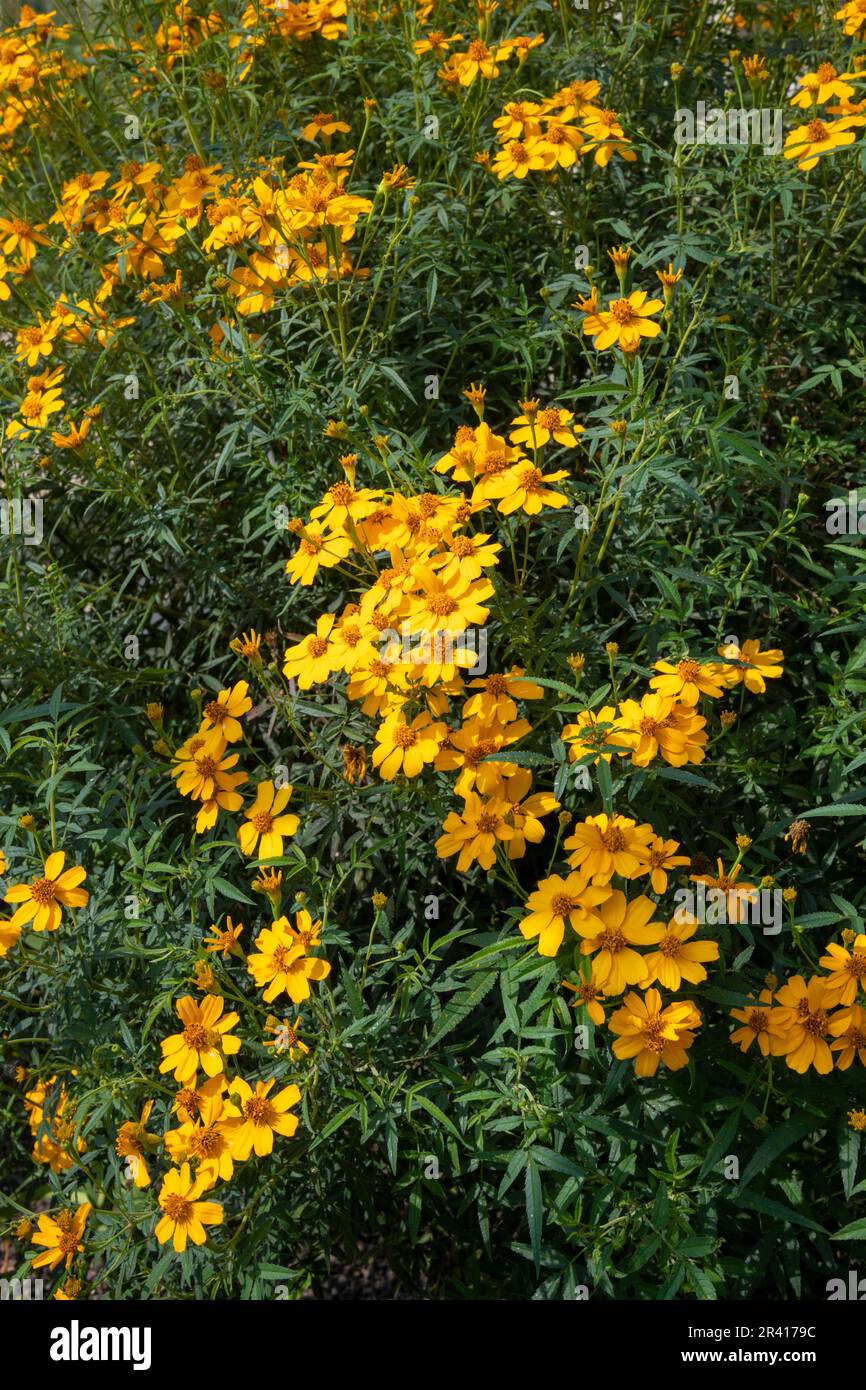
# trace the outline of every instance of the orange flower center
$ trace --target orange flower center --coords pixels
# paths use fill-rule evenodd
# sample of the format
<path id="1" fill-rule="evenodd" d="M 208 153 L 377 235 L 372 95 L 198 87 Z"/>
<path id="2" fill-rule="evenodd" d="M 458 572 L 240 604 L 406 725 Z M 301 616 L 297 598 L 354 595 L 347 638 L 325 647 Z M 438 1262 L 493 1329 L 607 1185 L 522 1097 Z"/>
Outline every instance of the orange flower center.
<path id="1" fill-rule="evenodd" d="M 827 126 L 821 121 L 816 119 L 809 122 L 807 128 L 808 139 L 810 143 L 819 143 L 824 141 L 829 138 L 829 132 Z"/>
<path id="2" fill-rule="evenodd" d="M 417 736 L 416 731 L 405 725 L 398 725 L 394 731 L 393 740 L 394 746 L 399 748 L 406 749 L 414 746 L 417 741 Z"/>
<path id="3" fill-rule="evenodd" d="M 244 1114 L 245 1118 L 255 1124 L 272 1126 L 276 1116 L 272 1106 L 266 1098 L 259 1096 L 251 1096 L 244 1104 Z"/>
<path id="4" fill-rule="evenodd" d="M 56 898 L 57 886 L 55 882 L 47 878 L 41 878 L 32 883 L 31 888 L 31 897 L 41 906 L 46 906 L 51 903 Z"/>
<path id="5" fill-rule="evenodd" d="M 273 819 L 270 813 L 266 811 L 255 813 L 251 818 L 252 824 L 257 832 L 261 835 L 269 834 L 272 830 L 273 826 Z"/>
<path id="6" fill-rule="evenodd" d="M 321 658 L 327 652 L 328 644 L 326 640 L 318 635 L 314 635 L 309 638 L 308 643 L 308 652 L 310 656 L 316 659 Z"/>
<path id="7" fill-rule="evenodd" d="M 172 1193 L 162 1198 L 161 1204 L 166 1215 L 177 1224 L 182 1225 L 188 1224 L 193 1218 L 193 1206 L 187 1199 L 179 1194 Z"/>

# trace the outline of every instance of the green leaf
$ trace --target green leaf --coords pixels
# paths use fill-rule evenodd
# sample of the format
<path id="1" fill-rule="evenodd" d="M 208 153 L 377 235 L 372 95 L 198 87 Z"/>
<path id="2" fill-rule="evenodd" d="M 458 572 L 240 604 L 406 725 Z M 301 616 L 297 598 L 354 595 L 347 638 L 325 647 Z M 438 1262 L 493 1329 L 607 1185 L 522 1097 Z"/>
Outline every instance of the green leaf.
<path id="1" fill-rule="evenodd" d="M 525 1196 L 529 1234 L 536 1274 L 540 1273 L 541 1257 L 541 1239 L 543 1223 L 543 1196 L 541 1178 L 537 1164 L 530 1153 L 525 1172 Z"/>
<path id="2" fill-rule="evenodd" d="M 739 1192 L 743 1191 L 753 1177 L 769 1168 L 773 1161 L 789 1148 L 803 1138 L 816 1127 L 816 1121 L 799 1118 L 789 1118 L 770 1133 L 752 1157 L 741 1177 Z"/>

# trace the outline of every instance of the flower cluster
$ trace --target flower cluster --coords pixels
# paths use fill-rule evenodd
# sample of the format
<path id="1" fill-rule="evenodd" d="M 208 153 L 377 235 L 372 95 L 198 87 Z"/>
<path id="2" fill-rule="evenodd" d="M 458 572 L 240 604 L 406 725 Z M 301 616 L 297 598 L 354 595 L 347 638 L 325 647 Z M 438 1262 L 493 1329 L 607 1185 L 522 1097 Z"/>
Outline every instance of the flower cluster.
<path id="1" fill-rule="evenodd" d="M 429 30 L 423 39 L 413 42 L 413 50 L 419 57 L 429 54 L 436 58 L 445 60 L 437 75 L 447 89 L 468 88 L 479 78 L 491 81 L 499 76 L 502 64 L 514 57 L 520 66 L 526 59 L 530 51 L 544 43 L 544 37 L 541 33 L 534 36 L 515 36 L 507 39 L 495 40 L 483 31 L 468 41 L 465 48 L 458 49 L 453 46 L 464 41 L 464 35 L 460 33 L 448 35 L 438 30 Z"/>
<path id="2" fill-rule="evenodd" d="M 847 1071 L 855 1060 L 866 1067 L 866 1002 L 863 998 L 866 981 L 866 936 L 847 931 L 847 944 L 830 942 L 819 962 L 826 974 L 813 974 L 808 980 L 800 974 L 792 975 L 778 990 L 775 977 L 768 977 L 767 986 L 753 1003 L 744 1008 L 733 1010 L 731 1016 L 743 1026 L 731 1033 L 731 1040 L 745 1053 L 756 1040 L 763 1057 L 784 1056 L 788 1067 L 799 1073 L 806 1073 L 811 1067 L 824 1076 L 836 1068 Z"/>
<path id="3" fill-rule="evenodd" d="M 493 123 L 501 146 L 491 166 L 500 180 L 510 176 L 521 179 L 533 171 L 551 172 L 571 168 L 583 156 L 602 169 L 607 166 L 614 154 L 632 163 L 637 158 L 614 110 L 597 104 L 602 85 L 595 79 L 573 82 L 542 102 L 526 101 L 510 101 Z"/>

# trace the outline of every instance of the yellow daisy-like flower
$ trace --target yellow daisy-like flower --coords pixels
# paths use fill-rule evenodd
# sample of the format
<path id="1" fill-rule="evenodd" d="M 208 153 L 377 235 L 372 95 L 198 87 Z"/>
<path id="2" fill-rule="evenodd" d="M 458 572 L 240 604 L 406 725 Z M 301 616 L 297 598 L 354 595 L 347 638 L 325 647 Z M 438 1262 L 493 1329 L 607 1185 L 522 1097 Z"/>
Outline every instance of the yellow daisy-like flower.
<path id="1" fill-rule="evenodd" d="M 656 949 L 645 956 L 646 976 L 642 983 L 644 988 L 656 981 L 664 988 L 674 992 L 679 990 L 683 980 L 690 984 L 698 984 L 707 978 L 707 972 L 702 963 L 719 959 L 719 945 L 711 941 L 690 941 L 698 927 L 697 919 L 680 917 L 669 922 L 666 928 L 661 923 L 646 929 L 648 938 L 652 929 Z"/>
<path id="2" fill-rule="evenodd" d="M 433 721 L 429 713 L 424 711 L 409 722 L 400 710 L 382 721 L 376 732 L 376 747 L 373 751 L 371 760 L 374 767 L 378 768 L 383 780 L 392 781 L 401 770 L 408 777 L 418 776 L 425 765 L 435 760 L 448 731 L 445 723 Z"/>
<path id="3" fill-rule="evenodd" d="M 527 914 L 519 924 L 519 929 L 526 940 L 538 937 L 537 952 L 543 956 L 555 956 L 562 945 L 566 921 L 577 932 L 583 934 L 591 926 L 601 932 L 603 924 L 597 910 L 611 894 L 608 886 L 592 885 L 586 873 L 573 872 L 564 878 L 558 875 L 552 875 L 541 881 L 527 900 Z"/>
<path id="4" fill-rule="evenodd" d="M 507 516 L 520 509 L 528 516 L 538 515 L 544 506 L 559 509 L 569 504 L 569 499 L 565 494 L 551 488 L 550 484 L 558 482 L 569 476 L 568 470 L 560 470 L 547 474 L 528 461 L 522 461 L 501 474 L 484 479 L 476 490 L 480 497 L 496 500 L 499 511 Z"/>
<path id="5" fill-rule="evenodd" d="M 850 99 L 854 94 L 855 88 L 850 84 L 850 79 L 856 80 L 857 74 L 850 72 L 839 73 L 832 64 L 826 62 L 819 65 L 815 71 L 804 74 L 799 80 L 800 88 L 791 99 L 791 104 L 807 109 L 814 104 L 822 105 L 834 98 L 844 101 Z"/>
<path id="6" fill-rule="evenodd" d="M 687 657 L 675 663 L 660 660 L 653 663 L 653 669 L 660 673 L 649 680 L 651 688 L 664 697 L 673 697 L 690 706 L 696 705 L 701 695 L 706 695 L 712 698 L 720 698 L 724 695 L 723 669 L 714 663 L 700 663 Z"/>
<path id="7" fill-rule="evenodd" d="M 628 352 L 636 350 L 642 338 L 658 336 L 662 327 L 651 317 L 663 308 L 663 301 L 648 298 L 645 291 L 633 291 L 629 296 L 611 300 L 608 310 L 590 314 L 585 318 L 582 331 L 595 339 L 593 346 L 599 351 L 617 346 Z"/>
<path id="8" fill-rule="evenodd" d="M 302 1018 L 298 1015 L 291 1024 L 287 1016 L 280 1020 L 270 1015 L 266 1021 L 265 1031 L 274 1035 L 269 1039 L 264 1039 L 262 1045 L 267 1048 L 272 1048 L 277 1053 L 287 1052 L 291 1061 L 296 1062 L 303 1056 L 309 1054 L 309 1048 L 302 1040 L 298 1034 Z"/>
<path id="9" fill-rule="evenodd" d="M 830 1022 L 828 1030 L 834 1040 L 830 1045 L 831 1052 L 837 1052 L 836 1065 L 840 1070 L 847 1070 L 852 1064 L 856 1057 L 862 1066 L 866 1067 L 866 1010 L 857 1004 L 836 1013 Z"/>
<path id="10" fill-rule="evenodd" d="M 161 1245 L 172 1239 L 174 1250 L 178 1253 L 185 1251 L 188 1239 L 196 1245 L 204 1244 L 207 1237 L 205 1226 L 222 1224 L 224 1208 L 218 1203 L 197 1200 L 208 1187 L 207 1175 L 202 1175 L 192 1178 L 189 1163 L 185 1162 L 179 1169 L 171 1169 L 165 1176 L 158 1200 L 163 1213 L 155 1228 L 156 1238 Z"/>
<path id="11" fill-rule="evenodd" d="M 636 945 L 654 944 L 658 939 L 658 929 L 663 926 L 659 921 L 650 921 L 657 909 L 656 904 L 642 894 L 628 902 L 621 890 L 608 891 L 609 895 L 599 908 L 597 917 L 578 924 L 577 929 L 582 938 L 581 950 L 584 955 L 599 953 L 594 965 L 597 977 L 606 995 L 620 994 L 629 985 L 641 984 L 646 974 L 646 959 L 633 949 Z"/>
<path id="12" fill-rule="evenodd" d="M 0 960 L 16 945 L 20 937 L 22 930 L 22 926 L 12 926 L 11 922 L 7 920 L 0 920 Z"/>
<path id="13" fill-rule="evenodd" d="M 694 1005 L 688 1002 L 674 1002 L 663 1009 L 659 990 L 649 989 L 643 998 L 633 992 L 626 995 L 622 1007 L 610 1019 L 610 1030 L 618 1035 L 613 1045 L 614 1054 L 619 1059 L 634 1058 L 636 1076 L 654 1076 L 661 1062 L 671 1070 L 679 1070 L 688 1064 L 687 1050 L 694 1042 L 694 1030 L 701 1025 L 701 1017 Z"/>
<path id="14" fill-rule="evenodd" d="M 730 1017 L 744 1025 L 730 1034 L 730 1042 L 745 1053 L 756 1040 L 762 1056 L 780 1055 L 787 1033 L 787 1016 L 780 1010 L 773 1007 L 773 994 L 768 988 L 761 991 L 756 1002 L 744 1008 L 731 1010 Z"/>
<path id="15" fill-rule="evenodd" d="M 257 1081 L 254 1092 L 248 1082 L 237 1076 L 230 1084 L 227 1127 L 233 1157 L 240 1161 L 247 1160 L 253 1150 L 258 1157 L 268 1156 L 273 1150 L 273 1134 L 291 1137 L 295 1132 L 299 1122 L 298 1117 L 287 1112 L 300 1101 L 301 1092 L 295 1084 L 288 1085 L 271 1097 L 270 1092 L 276 1080 Z"/>
<path id="16" fill-rule="evenodd" d="M 665 840 L 656 835 L 645 847 L 635 851 L 640 866 L 634 877 L 649 875 L 651 887 L 659 896 L 667 890 L 668 882 L 668 871 L 675 868 L 689 865 L 691 861 L 688 856 L 676 854 L 680 843 L 672 839 Z"/>
<path id="17" fill-rule="evenodd" d="M 244 811 L 246 822 L 236 832 L 243 854 L 253 856 L 257 846 L 259 860 L 275 859 L 282 855 L 284 838 L 289 838 L 295 834 L 300 824 L 300 818 L 293 813 L 286 814 L 284 810 L 292 794 L 293 788 L 291 783 L 276 789 L 272 781 L 267 780 L 258 784 L 255 803 Z"/>
<path id="18" fill-rule="evenodd" d="M 573 833 L 564 843 L 564 848 L 571 851 L 568 864 L 590 875 L 594 883 L 607 884 L 615 873 L 624 878 L 635 878 L 640 870 L 640 856 L 655 834 L 649 822 L 638 826 L 635 821 L 619 815 L 609 817 L 602 813 L 576 825 Z"/>
<path id="19" fill-rule="evenodd" d="M 139 1121 L 128 1121 L 122 1124 L 118 1132 L 115 1147 L 117 1155 L 126 1160 L 128 1169 L 136 1188 L 143 1188 L 149 1185 L 151 1181 L 145 1158 L 145 1150 L 153 1151 L 160 1145 L 160 1136 L 147 1133 L 146 1126 L 153 1107 L 153 1101 L 147 1101 L 142 1108 Z"/>
<path id="20" fill-rule="evenodd" d="M 787 1030 L 779 1051 L 791 1069 L 803 1074 L 813 1066 L 819 1074 L 827 1074 L 833 1070 L 832 1052 L 825 1039 L 830 1027 L 830 1011 L 836 1002 L 836 993 L 828 989 L 825 979 L 814 975 L 807 985 L 802 976 L 794 975 L 777 993 L 776 998 L 781 1007 L 778 1014 L 779 1021 Z"/>
<path id="21" fill-rule="evenodd" d="M 308 690 L 314 685 L 326 681 L 339 666 L 339 659 L 335 657 L 334 648 L 329 639 L 336 617 L 335 613 L 325 613 L 318 618 L 315 633 L 308 634 L 302 641 L 285 650 L 283 673 L 287 679 L 296 679 L 301 690 Z"/>
<path id="22" fill-rule="evenodd" d="M 604 1003 L 605 995 L 596 970 L 596 961 L 593 960 L 589 979 L 582 979 L 577 985 L 567 981 L 562 981 L 563 987 L 575 993 L 576 997 L 573 1002 L 572 1007 L 576 1009 L 585 1008 L 592 1022 L 598 1027 L 603 1026 L 605 1020 Z"/>
<path id="23" fill-rule="evenodd" d="M 225 1058 L 237 1054 L 241 1046 L 241 1040 L 229 1032 L 237 1023 L 240 1016 L 234 1011 L 223 1015 L 225 1000 L 220 996 L 206 995 L 200 1004 L 191 996 L 184 996 L 176 1002 L 176 1011 L 184 1026 L 182 1032 L 170 1036 L 161 1042 L 162 1058 L 159 1068 L 160 1073 L 172 1072 L 176 1081 L 183 1086 L 193 1080 L 199 1067 L 210 1077 L 216 1077 L 224 1068 Z"/>
<path id="24" fill-rule="evenodd" d="M 227 914 L 225 926 L 219 928 L 213 923 L 211 927 L 213 936 L 202 938 L 206 953 L 221 953 L 225 960 L 231 954 L 243 957 L 243 951 L 239 943 L 239 938 L 244 929 L 243 923 L 233 924 L 231 916 Z"/>
<path id="25" fill-rule="evenodd" d="M 839 1004 L 848 1006 L 854 1004 L 859 989 L 866 989 L 866 934 L 858 934 L 853 943 L 853 951 L 849 952 L 844 946 L 836 943 L 829 943 L 826 949 L 826 954 L 820 958 L 819 963 L 823 968 L 831 972 L 825 982 L 827 986 L 837 991 Z"/>
<path id="26" fill-rule="evenodd" d="M 85 1201 L 74 1214 L 69 1210 L 61 1211 L 55 1218 L 43 1213 L 38 1219 L 38 1229 L 31 1237 L 31 1244 L 45 1247 L 32 1262 L 33 1269 L 48 1267 L 53 1270 L 63 1263 L 68 1271 L 75 1254 L 84 1250 L 83 1233 L 92 1205 Z"/>
<path id="27" fill-rule="evenodd" d="M 750 693 L 765 694 L 767 679 L 780 678 L 783 674 L 784 653 L 779 649 L 762 650 L 758 639 L 748 639 L 740 646 L 733 642 L 718 648 L 718 654 L 725 659 L 720 668 L 724 683 L 731 688 L 742 682 Z"/>
<path id="28" fill-rule="evenodd" d="M 509 805 L 499 798 L 484 802 L 474 791 L 466 794 L 463 810 L 450 812 L 443 823 L 443 833 L 436 842 L 437 857 L 446 858 L 458 853 L 457 872 L 467 872 L 476 861 L 486 872 L 495 864 L 497 842 L 508 842 L 514 835 L 514 830 L 507 820 Z"/>
<path id="29" fill-rule="evenodd" d="M 542 447 L 552 440 L 566 447 L 577 447 L 577 434 L 584 432 L 584 427 L 573 422 L 573 413 L 565 409 L 550 407 L 539 409 L 537 401 L 521 402 L 522 413 L 511 422 L 518 427 L 509 431 L 509 439 L 513 445 L 527 445 L 534 450 Z"/>
<path id="30" fill-rule="evenodd" d="M 206 704 L 203 711 L 202 731 L 206 732 L 212 729 L 217 729 L 227 743 L 238 742 L 243 736 L 243 730 L 239 720 L 252 708 L 252 701 L 248 694 L 248 683 L 243 680 L 238 682 L 230 689 L 221 690 L 216 698 Z"/>
<path id="31" fill-rule="evenodd" d="M 54 851 L 44 862 L 43 875 L 29 883 L 14 885 L 7 889 L 4 901 L 20 904 L 7 925 L 9 929 L 21 928 L 30 921 L 34 931 L 55 931 L 61 924 L 61 905 L 73 908 L 85 906 L 89 899 L 89 892 L 80 886 L 86 877 L 85 869 L 77 865 L 64 871 L 65 851 Z"/>
<path id="32" fill-rule="evenodd" d="M 321 921 L 313 922 L 310 913 L 302 908 L 296 915 L 296 925 L 293 929 L 286 916 L 278 918 L 270 928 L 263 929 L 255 939 L 254 949 L 247 958 L 247 967 L 258 988 L 263 989 L 264 1002 L 270 1003 L 284 991 L 296 1005 L 310 997 L 310 981 L 319 981 L 327 978 L 331 970 L 330 962 L 307 954 L 309 948 L 319 946 Z"/>
<path id="33" fill-rule="evenodd" d="M 821 157 L 837 149 L 852 144 L 856 137 L 854 127 L 866 125 L 866 117 L 850 116 L 827 122 L 815 119 L 791 131 L 786 138 L 783 154 L 786 159 L 797 159 L 797 168 L 807 171 L 815 167 Z"/>

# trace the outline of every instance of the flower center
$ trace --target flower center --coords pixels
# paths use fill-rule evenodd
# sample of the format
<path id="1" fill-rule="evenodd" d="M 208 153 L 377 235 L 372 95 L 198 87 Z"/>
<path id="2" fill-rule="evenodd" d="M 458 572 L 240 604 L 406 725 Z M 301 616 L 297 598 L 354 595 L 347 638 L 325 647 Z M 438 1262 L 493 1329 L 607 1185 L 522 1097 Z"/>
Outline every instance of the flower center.
<path id="1" fill-rule="evenodd" d="M 31 897 L 42 906 L 46 906 L 54 900 L 57 890 L 56 883 L 46 877 L 35 881 L 31 886 Z"/>
<path id="2" fill-rule="evenodd" d="M 193 1208 L 191 1203 L 184 1197 L 179 1194 L 171 1193 L 162 1199 L 162 1207 L 168 1217 L 180 1225 L 188 1224 L 191 1220 L 193 1215 Z"/>
<path id="3" fill-rule="evenodd" d="M 308 645 L 308 651 L 309 655 L 316 659 L 321 658 L 327 652 L 328 644 L 326 640 L 318 635 L 315 635 L 309 638 Z"/>

